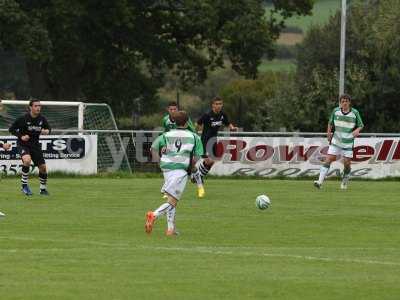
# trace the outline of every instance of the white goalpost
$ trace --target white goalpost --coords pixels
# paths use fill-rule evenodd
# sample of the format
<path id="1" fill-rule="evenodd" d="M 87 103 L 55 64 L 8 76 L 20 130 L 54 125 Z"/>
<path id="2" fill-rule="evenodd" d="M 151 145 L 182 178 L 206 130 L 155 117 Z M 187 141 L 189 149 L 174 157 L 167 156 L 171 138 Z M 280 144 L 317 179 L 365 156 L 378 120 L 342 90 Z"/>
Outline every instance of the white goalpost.
<path id="1" fill-rule="evenodd" d="M 85 103 L 81 102 L 69 102 L 47 101 L 41 101 L 41 105 L 43 106 L 43 114 L 47 117 L 54 128 L 61 129 L 71 129 L 84 130 L 84 117 Z M 1 114 L 5 122 L 10 123 L 17 115 L 21 115 L 26 111 L 30 101 L 22 100 L 2 100 L 1 102 L 6 109 Z"/>
<path id="2" fill-rule="evenodd" d="M 123 170 L 132 171 L 126 151 L 127 144 L 131 142 L 125 138 L 121 137 L 121 133 L 117 132 L 118 128 L 112 111 L 108 104 L 102 103 L 68 102 L 60 101 L 40 101 L 42 106 L 42 114 L 45 116 L 53 130 L 54 134 L 93 134 L 86 131 L 95 130 L 98 137 L 98 171 L 114 171 Z M 3 109 L 0 112 L 0 128 L 5 129 L 9 128 L 16 118 L 28 112 L 29 101 L 23 100 L 1 100 Z M 107 133 L 102 133 L 101 130 L 108 131 Z"/>

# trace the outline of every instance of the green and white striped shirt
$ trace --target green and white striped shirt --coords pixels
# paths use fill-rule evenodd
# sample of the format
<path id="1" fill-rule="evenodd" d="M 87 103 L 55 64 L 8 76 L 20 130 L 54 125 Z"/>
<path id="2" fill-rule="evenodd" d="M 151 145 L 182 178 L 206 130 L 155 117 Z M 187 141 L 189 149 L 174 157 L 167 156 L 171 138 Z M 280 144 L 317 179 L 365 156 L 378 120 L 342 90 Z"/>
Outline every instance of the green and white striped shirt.
<path id="1" fill-rule="evenodd" d="M 170 119 L 170 118 L 169 114 L 168 114 L 164 116 L 162 120 L 162 125 L 164 129 L 164 132 L 167 132 L 172 129 L 176 129 L 177 127 L 176 123 Z M 189 117 L 188 124 L 188 129 L 193 132 L 196 133 L 195 127 L 193 123 Z"/>
<path id="2" fill-rule="evenodd" d="M 352 150 L 354 145 L 354 137 L 352 133 L 356 128 L 360 128 L 364 127 L 364 125 L 359 112 L 355 109 L 351 108 L 349 112 L 343 113 L 339 106 L 333 110 L 329 120 L 329 124 L 334 127 L 334 134 L 331 143 L 332 144 L 342 149 L 347 150 Z"/>
<path id="3" fill-rule="evenodd" d="M 200 157 L 204 152 L 200 137 L 196 134 L 186 129 L 171 129 L 171 130 L 160 135 L 153 143 L 151 147 L 154 150 L 161 151 L 160 167 L 163 171 L 176 170 L 180 169 L 184 170 L 188 170 L 190 166 L 192 157 Z"/>

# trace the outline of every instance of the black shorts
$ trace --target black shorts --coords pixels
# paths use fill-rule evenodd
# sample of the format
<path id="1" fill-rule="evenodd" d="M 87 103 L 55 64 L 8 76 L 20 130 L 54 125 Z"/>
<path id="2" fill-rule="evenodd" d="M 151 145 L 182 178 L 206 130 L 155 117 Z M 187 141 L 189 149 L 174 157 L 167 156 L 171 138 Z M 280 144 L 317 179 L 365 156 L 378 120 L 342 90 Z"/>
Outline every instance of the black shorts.
<path id="1" fill-rule="evenodd" d="M 42 151 L 39 147 L 33 147 L 23 146 L 19 145 L 18 148 L 21 158 L 25 155 L 30 155 L 33 162 L 35 166 L 39 166 L 45 164 L 45 162 Z"/>

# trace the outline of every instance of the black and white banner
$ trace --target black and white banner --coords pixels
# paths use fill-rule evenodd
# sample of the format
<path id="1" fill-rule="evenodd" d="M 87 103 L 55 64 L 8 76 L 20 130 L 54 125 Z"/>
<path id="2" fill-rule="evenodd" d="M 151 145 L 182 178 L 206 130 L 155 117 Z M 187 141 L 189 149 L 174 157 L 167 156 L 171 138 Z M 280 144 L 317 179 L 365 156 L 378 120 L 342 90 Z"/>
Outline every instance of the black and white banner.
<path id="1" fill-rule="evenodd" d="M 92 174 L 97 172 L 97 135 L 76 135 L 54 136 L 48 136 L 41 136 L 39 143 L 43 152 L 43 156 L 46 162 L 49 172 L 59 171 L 71 173 Z M 7 143 L 13 145 L 9 151 L 0 148 L 0 172 L 4 174 L 11 174 L 20 173 L 22 165 L 20 155 L 17 146 L 17 138 L 13 136 L 0 136 L 0 144 Z M 33 165 L 31 170 L 34 170 Z"/>
<path id="2" fill-rule="evenodd" d="M 325 138 L 281 137 L 264 138 L 260 137 L 236 137 L 224 138 L 220 137 L 217 143 L 217 161 L 211 170 L 213 175 L 251 175 L 268 177 L 273 176 L 285 176 L 289 177 L 304 176 L 318 176 L 321 162 L 328 149 L 328 142 Z M 357 138 L 355 142 L 351 176 L 366 178 L 382 178 L 390 176 L 400 176 L 400 137 L 391 138 Z M 343 168 L 343 164 L 339 161 L 332 163 L 328 176 L 339 176 Z"/>

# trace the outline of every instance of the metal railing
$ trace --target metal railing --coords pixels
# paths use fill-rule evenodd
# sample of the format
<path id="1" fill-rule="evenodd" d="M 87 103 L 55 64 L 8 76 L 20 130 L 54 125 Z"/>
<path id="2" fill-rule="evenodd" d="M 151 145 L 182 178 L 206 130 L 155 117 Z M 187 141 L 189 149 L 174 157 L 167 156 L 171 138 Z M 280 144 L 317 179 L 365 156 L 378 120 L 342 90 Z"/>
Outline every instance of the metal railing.
<path id="1" fill-rule="evenodd" d="M 320 137 L 326 136 L 326 133 L 320 132 L 252 132 L 240 131 L 236 132 L 232 131 L 220 131 L 218 136 L 254 136 L 267 137 L 271 136 L 298 137 L 300 136 L 305 137 Z M 73 129 L 52 129 L 52 133 L 63 134 L 67 133 L 69 134 L 80 133 L 85 134 L 108 133 L 113 133 L 117 134 L 120 133 L 137 135 L 138 134 L 152 134 L 157 135 L 162 133 L 164 131 L 158 130 L 90 130 L 86 129 L 80 130 L 75 128 Z M 400 133 L 360 133 L 360 137 L 400 137 Z M 8 129 L 0 128 L 0 132 L 9 133 Z"/>
<path id="2" fill-rule="evenodd" d="M 159 170 L 157 163 L 151 161 L 150 147 L 154 139 L 163 131 L 155 130 L 88 130 L 66 129 L 52 129 L 52 135 L 97 135 L 98 147 L 98 171 L 112 171 L 123 170 L 137 172 L 155 172 Z M 316 138 L 325 137 L 326 133 L 300 132 L 220 132 L 219 137 L 245 137 L 262 138 L 269 137 L 278 138 L 280 137 L 284 139 L 292 137 L 301 138 Z M 362 133 L 360 137 L 368 137 L 383 138 L 387 137 L 400 138 L 400 133 Z M 8 129 L 0 129 L 0 135 L 5 136 L 9 136 Z"/>

